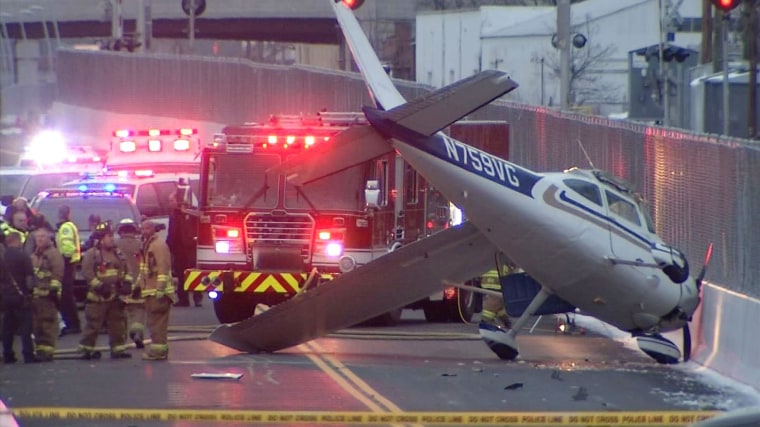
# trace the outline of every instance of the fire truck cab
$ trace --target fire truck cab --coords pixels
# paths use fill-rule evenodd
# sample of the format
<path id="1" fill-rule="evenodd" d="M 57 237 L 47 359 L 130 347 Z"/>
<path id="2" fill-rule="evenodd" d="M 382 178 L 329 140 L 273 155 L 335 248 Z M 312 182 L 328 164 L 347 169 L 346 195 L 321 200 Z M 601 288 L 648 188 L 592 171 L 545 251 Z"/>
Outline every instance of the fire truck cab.
<path id="1" fill-rule="evenodd" d="M 311 152 L 319 156 L 319 145 L 330 144 L 333 136 L 347 128 L 367 124 L 362 113 L 321 112 L 313 116 L 273 116 L 266 122 L 227 126 L 202 147 L 198 208 L 186 211 L 198 217 L 196 268 L 185 270 L 184 287 L 187 291 L 208 293 L 213 302 L 216 315 L 222 323 L 237 322 L 253 315 L 258 304 L 273 305 L 292 297 L 307 288 L 357 268 L 401 246 L 425 237 L 452 225 L 452 205 L 399 156 L 392 152 L 299 187 L 269 171 L 291 156 Z M 438 321 L 463 318 L 468 321 L 479 305 L 474 293 L 451 289 L 414 304 L 409 308 L 424 308 L 427 319 Z M 371 321 L 388 325 L 398 323 L 403 306 Z M 500 144 L 506 144 L 506 133 Z"/>

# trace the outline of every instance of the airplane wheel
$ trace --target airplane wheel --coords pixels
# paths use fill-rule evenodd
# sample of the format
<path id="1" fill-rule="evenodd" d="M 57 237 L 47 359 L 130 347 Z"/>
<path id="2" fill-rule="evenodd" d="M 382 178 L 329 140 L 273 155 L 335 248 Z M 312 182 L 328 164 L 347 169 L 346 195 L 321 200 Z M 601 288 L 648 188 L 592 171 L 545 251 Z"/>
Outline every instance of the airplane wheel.
<path id="1" fill-rule="evenodd" d="M 256 304 L 256 295 L 249 293 L 243 293 L 227 294 L 221 293 L 218 298 L 213 301 L 214 310 L 217 318 L 221 323 L 235 323 L 246 319 L 253 316 Z"/>

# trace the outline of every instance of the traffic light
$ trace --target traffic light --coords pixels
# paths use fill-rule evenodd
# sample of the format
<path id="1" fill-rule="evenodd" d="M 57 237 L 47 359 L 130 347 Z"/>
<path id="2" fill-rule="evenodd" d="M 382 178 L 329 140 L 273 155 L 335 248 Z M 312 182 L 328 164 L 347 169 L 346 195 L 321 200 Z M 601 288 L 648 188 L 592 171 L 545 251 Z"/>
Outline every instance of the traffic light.
<path id="1" fill-rule="evenodd" d="M 362 6 L 364 2 L 364 0 L 342 0 L 345 5 L 351 10 L 355 10 Z M 339 1 L 341 0 L 336 0 Z"/>
<path id="2" fill-rule="evenodd" d="M 719 10 L 724 12 L 728 12 L 732 10 L 738 6 L 741 2 L 741 0 L 711 0 L 712 4 Z"/>

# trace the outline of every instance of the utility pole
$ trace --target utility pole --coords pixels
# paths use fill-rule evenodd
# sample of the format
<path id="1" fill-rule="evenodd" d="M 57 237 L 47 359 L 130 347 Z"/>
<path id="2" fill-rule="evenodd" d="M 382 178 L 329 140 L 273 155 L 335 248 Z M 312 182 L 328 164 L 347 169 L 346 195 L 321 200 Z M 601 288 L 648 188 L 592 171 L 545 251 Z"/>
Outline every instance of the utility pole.
<path id="1" fill-rule="evenodd" d="M 122 0 L 111 0 L 112 9 L 111 7 L 112 16 L 111 18 L 112 30 L 111 37 L 115 40 L 121 40 L 123 37 L 123 25 L 122 4 Z"/>
<path id="2" fill-rule="evenodd" d="M 189 7 L 190 11 L 189 16 L 189 30 L 188 41 L 189 53 L 193 53 L 194 49 L 195 29 L 195 18 L 196 0 L 189 0 Z"/>
<path id="3" fill-rule="evenodd" d="M 723 68 L 722 72 L 723 78 L 722 84 L 723 110 L 723 135 L 728 137 L 729 133 L 730 123 L 729 117 L 730 109 L 730 94 L 728 62 L 728 31 L 730 15 L 730 12 L 722 12 L 721 21 L 722 19 L 722 62 Z"/>
<path id="4" fill-rule="evenodd" d="M 659 14 L 659 57 L 659 73 L 663 83 L 662 84 L 661 99 L 663 107 L 663 118 L 662 125 L 666 127 L 670 125 L 670 111 L 669 92 L 670 92 L 668 70 L 666 70 L 665 57 L 664 51 L 666 47 L 665 36 L 666 30 L 665 26 L 666 16 L 665 5 L 663 4 L 663 0 L 658 0 Z"/>
<path id="5" fill-rule="evenodd" d="M 748 138 L 755 139 L 758 137 L 757 126 L 757 82 L 758 60 L 758 27 L 757 0 L 746 1 L 745 6 L 749 9 L 747 12 L 748 17 L 747 28 L 745 32 L 748 52 L 749 71 L 748 104 Z"/>
<path id="6" fill-rule="evenodd" d="M 712 62 L 713 46 L 712 40 L 713 28 L 713 19 L 712 10 L 713 8 L 710 0 L 702 0 L 702 16 L 700 64 L 704 64 Z"/>
<path id="7" fill-rule="evenodd" d="M 560 110 L 567 110 L 569 105 L 568 101 L 569 95 L 570 71 L 570 27 L 571 23 L 570 0 L 557 0 L 557 46 L 560 52 Z"/>

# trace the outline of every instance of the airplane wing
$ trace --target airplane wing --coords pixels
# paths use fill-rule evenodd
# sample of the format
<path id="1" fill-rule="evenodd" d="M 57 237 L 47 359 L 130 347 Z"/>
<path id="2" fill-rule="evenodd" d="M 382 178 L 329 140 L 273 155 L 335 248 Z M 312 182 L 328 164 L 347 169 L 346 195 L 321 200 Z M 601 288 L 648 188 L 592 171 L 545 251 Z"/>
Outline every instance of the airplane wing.
<path id="1" fill-rule="evenodd" d="M 393 151 L 393 148 L 382 135 L 369 125 L 352 127 L 334 136 L 328 144 L 318 144 L 316 149 L 312 149 L 305 153 L 291 157 L 282 163 L 268 170 L 267 173 L 284 174 L 291 184 L 302 185 L 380 156 Z"/>
<path id="2" fill-rule="evenodd" d="M 370 93 L 378 107 L 387 110 L 394 108 L 407 102 L 394 85 L 391 79 L 385 71 L 375 53 L 374 49 L 370 44 L 352 11 L 339 1 L 329 0 L 334 10 L 349 47 L 370 89 Z"/>
<path id="3" fill-rule="evenodd" d="M 260 314 L 233 325 L 222 325 L 209 336 L 211 340 L 244 352 L 272 352 L 296 345 L 364 321 L 428 296 L 434 292 L 445 287 L 447 282 L 461 283 L 479 275 L 492 268 L 496 248 L 471 223 L 464 223 L 398 249 L 348 273 L 277 305 Z"/>

